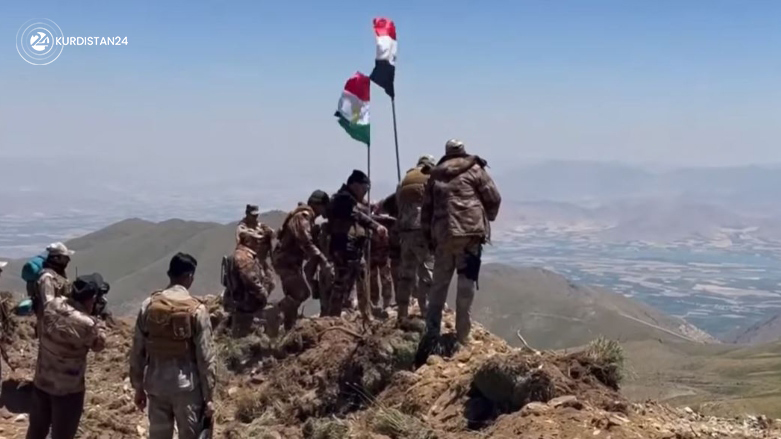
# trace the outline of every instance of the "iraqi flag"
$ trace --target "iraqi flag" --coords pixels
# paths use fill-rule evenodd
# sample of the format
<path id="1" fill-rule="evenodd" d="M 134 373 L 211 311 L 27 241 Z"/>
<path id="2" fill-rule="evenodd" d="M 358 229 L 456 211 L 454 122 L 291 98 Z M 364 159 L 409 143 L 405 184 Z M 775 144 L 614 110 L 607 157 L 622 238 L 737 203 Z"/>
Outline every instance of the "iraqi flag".
<path id="1" fill-rule="evenodd" d="M 376 57 L 375 66 L 370 76 L 371 80 L 379 86 L 383 88 L 388 95 L 393 99 L 395 96 L 394 81 L 395 77 L 395 67 L 397 52 L 396 30 L 394 22 L 385 18 L 374 18 L 373 25 L 377 41 Z"/>
<path id="2" fill-rule="evenodd" d="M 338 119 L 338 123 L 352 138 L 369 146 L 370 142 L 369 106 L 370 96 L 370 78 L 360 72 L 356 72 L 352 77 L 348 79 L 338 103 L 338 107 L 335 115 Z"/>

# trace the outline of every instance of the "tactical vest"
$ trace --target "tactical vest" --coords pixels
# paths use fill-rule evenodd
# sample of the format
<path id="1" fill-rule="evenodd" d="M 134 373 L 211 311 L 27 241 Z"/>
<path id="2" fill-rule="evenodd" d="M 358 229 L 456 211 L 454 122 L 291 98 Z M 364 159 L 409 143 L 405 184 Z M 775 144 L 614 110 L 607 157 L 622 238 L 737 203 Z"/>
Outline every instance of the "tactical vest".
<path id="1" fill-rule="evenodd" d="M 147 352 L 154 357 L 185 357 L 192 354 L 192 342 L 194 335 L 194 319 L 196 310 L 202 303 L 198 300 L 191 297 L 183 300 L 166 298 L 161 292 L 155 292 L 152 297 L 146 311 L 147 341 Z"/>
<path id="2" fill-rule="evenodd" d="M 398 195 L 398 200 L 400 204 L 413 203 L 422 203 L 424 189 L 429 179 L 429 175 L 422 172 L 421 167 L 410 169 L 407 173 L 400 184 Z"/>

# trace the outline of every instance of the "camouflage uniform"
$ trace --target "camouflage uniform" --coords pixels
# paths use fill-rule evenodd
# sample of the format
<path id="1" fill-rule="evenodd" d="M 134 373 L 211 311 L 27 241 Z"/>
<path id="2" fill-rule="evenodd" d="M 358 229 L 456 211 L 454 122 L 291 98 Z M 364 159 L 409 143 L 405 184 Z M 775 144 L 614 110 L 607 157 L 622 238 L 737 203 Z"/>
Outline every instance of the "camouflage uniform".
<path id="1" fill-rule="evenodd" d="M 85 386 L 85 375 L 87 364 L 87 355 L 90 350 L 98 352 L 104 349 L 106 338 L 103 325 L 89 315 L 80 303 L 64 297 L 57 297 L 47 303 L 42 314 L 40 340 L 34 380 L 33 408 L 30 413 L 30 420 L 27 437 L 31 439 L 43 439 L 48 437 L 50 426 L 52 438 L 75 438 L 84 406 Z"/>
<path id="2" fill-rule="evenodd" d="M 421 314 L 426 315 L 427 302 L 431 286 L 434 263 L 433 255 L 421 230 L 421 208 L 423 201 L 425 187 L 429 179 L 428 173 L 429 169 L 428 163 L 422 157 L 417 166 L 407 172 L 404 178 L 397 188 L 396 197 L 399 212 L 397 226 L 401 242 L 401 266 L 399 272 L 399 286 L 396 297 L 399 308 L 399 318 L 407 317 L 411 295 L 416 298 L 420 308 Z"/>
<path id="3" fill-rule="evenodd" d="M 426 187 L 421 212 L 421 224 L 424 235 L 436 248 L 432 288 L 426 322 L 428 337 L 437 336 L 441 329 L 441 318 L 453 272 L 458 273 L 456 307 L 456 334 L 460 343 L 468 343 L 471 326 L 471 307 L 477 285 L 483 243 L 490 239 L 490 223 L 497 217 L 501 202 L 501 197 L 495 183 L 485 170 L 487 162 L 478 156 L 467 155 L 463 143 L 455 139 L 447 142 L 445 155 L 431 172 L 430 179 Z"/>
<path id="4" fill-rule="evenodd" d="M 208 311 L 204 305 L 190 295 L 186 288 L 174 284 L 165 290 L 155 293 L 143 302 L 137 318 L 130 358 L 130 381 L 136 391 L 145 390 L 148 396 L 149 406 L 150 439 L 172 439 L 175 423 L 181 439 L 196 439 L 201 429 L 200 420 L 206 403 L 213 401 L 216 363 L 213 350 L 212 329 Z M 179 313 L 166 316 L 157 316 L 149 313 L 160 305 L 175 305 Z"/>
<path id="5" fill-rule="evenodd" d="M 369 300 L 366 296 L 365 275 L 365 268 L 363 258 L 368 233 L 367 229 L 375 230 L 379 227 L 378 223 L 372 220 L 366 205 L 352 194 L 348 186 L 344 185 L 333 197 L 329 206 L 327 213 L 330 231 L 330 257 L 333 262 L 335 271 L 335 279 L 328 306 L 327 315 L 340 316 L 346 300 L 349 296 L 354 285 L 357 290 L 359 308 L 363 315 L 369 316 Z"/>
<path id="6" fill-rule="evenodd" d="M 280 301 L 279 306 L 284 316 L 285 329 L 291 329 L 295 323 L 300 305 L 310 297 L 310 288 L 304 273 L 304 264 L 307 259 L 323 264 L 328 262 L 315 244 L 312 237 L 312 228 L 316 214 L 310 206 L 302 203 L 293 211 L 288 214 L 279 233 L 279 240 L 274 250 L 272 259 L 276 270 L 280 277 L 285 297 Z M 307 269 L 312 270 L 316 268 L 310 264 Z"/>
<path id="7" fill-rule="evenodd" d="M 39 305 L 36 311 L 38 317 L 41 318 L 46 304 L 50 301 L 57 297 L 65 296 L 69 296 L 71 285 L 64 272 L 61 274 L 54 270 L 53 268 L 45 267 L 37 281 L 35 287 L 36 299 Z"/>
<path id="8" fill-rule="evenodd" d="M 393 296 L 393 286 L 391 270 L 390 251 L 390 244 L 389 237 L 381 238 L 378 234 L 373 234 L 371 238 L 370 259 L 370 282 L 371 302 L 373 307 L 380 308 L 380 297 L 382 297 L 382 308 L 390 308 Z M 393 227 L 393 222 L 387 223 L 377 220 L 389 230 Z"/>
<path id="9" fill-rule="evenodd" d="M 265 224 L 259 223 L 254 226 L 248 225 L 245 217 L 239 224 L 236 231 L 236 240 L 237 246 L 240 242 L 240 236 L 243 231 L 248 230 L 262 236 L 261 243 L 256 256 L 260 263 L 263 274 L 263 284 L 269 296 L 275 288 L 274 275 L 274 270 L 271 261 L 271 253 L 273 246 L 273 240 L 275 237 L 275 233 L 273 229 Z"/>
<path id="10" fill-rule="evenodd" d="M 255 251 L 243 244 L 239 244 L 233 255 L 233 265 L 231 284 L 233 288 L 230 292 L 234 311 L 231 317 L 232 321 L 232 332 L 235 337 L 242 337 L 248 335 L 251 331 L 254 318 L 262 316 L 268 300 L 269 291 L 265 288 L 268 283 L 265 278 L 265 273 Z"/>
<path id="11" fill-rule="evenodd" d="M 329 263 L 327 266 L 322 264 L 316 259 L 311 259 L 306 262 L 304 270 L 314 298 L 319 299 L 320 305 L 320 317 L 328 315 L 327 309 L 329 304 L 335 276 L 332 263 L 328 258 L 328 254 L 330 246 L 330 235 L 328 221 L 319 224 L 314 224 L 312 231 L 312 237 L 321 252 Z"/>

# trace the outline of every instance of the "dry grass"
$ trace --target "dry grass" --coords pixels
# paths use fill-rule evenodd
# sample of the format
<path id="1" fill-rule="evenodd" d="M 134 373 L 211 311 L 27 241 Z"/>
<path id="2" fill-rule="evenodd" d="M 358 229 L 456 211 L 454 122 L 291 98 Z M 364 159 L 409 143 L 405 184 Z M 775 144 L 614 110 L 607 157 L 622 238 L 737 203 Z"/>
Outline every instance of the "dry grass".
<path id="1" fill-rule="evenodd" d="M 603 337 L 599 337 L 588 345 L 585 351 L 587 357 L 602 368 L 602 374 L 608 385 L 614 383 L 616 387 L 624 378 L 625 366 L 625 354 L 620 342 Z"/>
<path id="2" fill-rule="evenodd" d="M 335 418 L 323 419 L 317 419 L 311 418 L 303 425 L 303 434 L 305 439 L 346 439 L 350 437 L 350 425 L 346 422 Z"/>
<path id="3" fill-rule="evenodd" d="M 434 439 L 437 435 L 430 429 L 418 418 L 405 414 L 398 410 L 391 408 L 387 408 L 378 406 L 375 410 L 374 414 L 371 419 L 371 425 L 374 432 L 388 436 L 392 439 Z"/>

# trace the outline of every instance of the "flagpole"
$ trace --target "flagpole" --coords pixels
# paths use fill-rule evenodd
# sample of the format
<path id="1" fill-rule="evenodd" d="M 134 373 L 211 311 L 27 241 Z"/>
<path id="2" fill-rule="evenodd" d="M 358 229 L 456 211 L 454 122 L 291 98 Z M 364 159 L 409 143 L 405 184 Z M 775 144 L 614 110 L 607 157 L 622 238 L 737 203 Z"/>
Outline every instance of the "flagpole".
<path id="1" fill-rule="evenodd" d="M 372 313 L 371 294 L 371 240 L 372 232 L 369 230 L 369 238 L 367 248 L 365 271 L 365 277 L 364 294 L 366 302 L 365 306 L 369 308 L 368 310 L 361 310 L 361 312 L 367 312 Z M 370 145 L 367 145 L 367 175 L 371 183 L 371 149 Z M 371 184 L 370 183 L 367 193 L 369 211 L 369 215 L 372 216 Z"/>
<path id="2" fill-rule="evenodd" d="M 391 98 L 392 108 L 393 125 L 395 146 L 396 157 L 397 167 L 397 179 L 400 183 L 401 179 L 400 161 L 399 150 L 398 138 L 397 131 L 396 115 L 395 104 L 395 98 Z"/>

